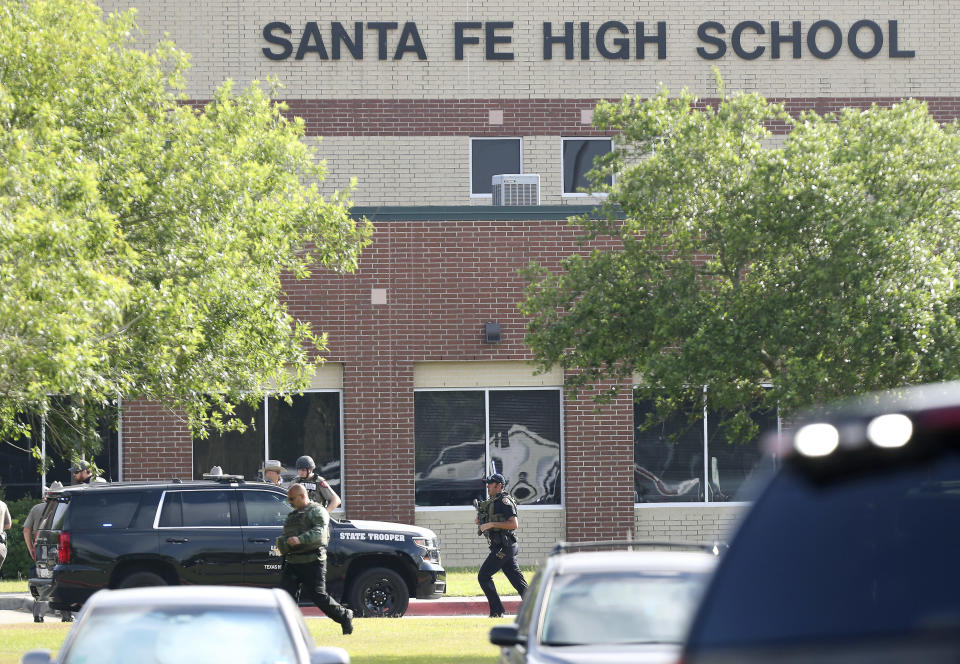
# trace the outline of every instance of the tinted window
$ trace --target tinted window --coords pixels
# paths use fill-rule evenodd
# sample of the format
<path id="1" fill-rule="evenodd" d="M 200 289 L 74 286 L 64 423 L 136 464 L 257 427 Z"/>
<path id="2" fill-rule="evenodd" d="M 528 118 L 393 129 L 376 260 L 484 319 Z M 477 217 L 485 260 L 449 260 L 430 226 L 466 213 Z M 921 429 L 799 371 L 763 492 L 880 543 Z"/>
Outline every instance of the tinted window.
<path id="1" fill-rule="evenodd" d="M 415 395 L 415 476 L 416 505 L 469 505 L 474 498 L 482 498 L 483 487 L 479 480 L 485 476 L 485 426 L 484 393 L 480 391 L 417 391 Z"/>
<path id="2" fill-rule="evenodd" d="M 91 491 L 74 497 L 70 502 L 69 519 L 69 528 L 79 530 L 99 529 L 104 528 L 125 529 L 129 526 L 139 504 L 140 494 L 135 492 L 113 492 Z"/>
<path id="3" fill-rule="evenodd" d="M 195 479 L 199 479 L 214 466 L 220 466 L 224 473 L 242 475 L 248 479 L 255 478 L 263 462 L 265 450 L 264 413 L 262 403 L 254 407 L 242 403 L 236 405 L 236 417 L 248 425 L 244 432 L 230 431 L 219 432 L 212 430 L 206 438 L 193 437 L 193 459 Z"/>
<path id="4" fill-rule="evenodd" d="M 960 555 L 960 531 L 955 526 L 960 520 L 960 457 L 955 452 L 932 464 L 870 474 L 818 486 L 789 468 L 779 474 L 753 507 L 721 565 L 705 600 L 691 640 L 694 648 L 797 641 L 850 636 L 887 635 L 957 624 L 960 586 L 956 565 Z"/>
<path id="5" fill-rule="evenodd" d="M 160 527 L 225 527 L 233 525 L 231 521 L 230 496 L 230 491 L 187 491 L 185 492 L 168 492 L 164 500 L 164 504 L 159 524 Z"/>
<path id="6" fill-rule="evenodd" d="M 492 194 L 492 176 L 504 174 L 521 174 L 521 139 L 472 139 L 471 144 L 471 194 Z"/>
<path id="7" fill-rule="evenodd" d="M 587 177 L 588 172 L 594 168 L 594 161 L 596 157 L 601 156 L 610 152 L 612 143 L 610 139 L 563 139 L 563 194 L 583 193 L 591 191 L 591 185 Z M 613 182 L 608 178 L 604 181 L 609 185 Z"/>
<path id="8" fill-rule="evenodd" d="M 287 470 L 286 478 L 291 479 L 296 475 L 295 462 L 300 455 L 310 455 L 317 465 L 316 472 L 325 478 L 333 489 L 342 497 L 341 482 L 341 449 L 340 392 L 309 392 L 291 397 L 291 405 L 274 397 L 268 398 L 268 426 L 269 458 L 279 460 Z"/>
<path id="9" fill-rule="evenodd" d="M 245 512 L 245 520 L 243 525 L 254 526 L 282 526 L 287 515 L 291 512 L 292 508 L 283 495 L 277 493 L 265 491 L 241 491 Z"/>

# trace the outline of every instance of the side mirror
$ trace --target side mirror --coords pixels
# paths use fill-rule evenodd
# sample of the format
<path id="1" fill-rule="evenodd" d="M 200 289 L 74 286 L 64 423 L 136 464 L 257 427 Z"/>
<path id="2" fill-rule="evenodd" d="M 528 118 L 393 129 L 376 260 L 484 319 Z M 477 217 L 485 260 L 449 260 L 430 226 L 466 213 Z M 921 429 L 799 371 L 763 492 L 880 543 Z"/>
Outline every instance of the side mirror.
<path id="1" fill-rule="evenodd" d="M 48 664 L 51 660 L 51 651 L 47 650 L 31 650 L 24 654 L 21 659 L 21 664 Z"/>
<path id="2" fill-rule="evenodd" d="M 523 643 L 524 639 L 519 636 L 518 625 L 512 624 L 493 627 L 490 632 L 489 639 L 492 644 L 507 647 L 518 645 Z"/>
<path id="3" fill-rule="evenodd" d="M 310 651 L 310 660 L 311 664 L 350 664 L 350 657 L 345 649 L 338 647 L 318 647 Z"/>

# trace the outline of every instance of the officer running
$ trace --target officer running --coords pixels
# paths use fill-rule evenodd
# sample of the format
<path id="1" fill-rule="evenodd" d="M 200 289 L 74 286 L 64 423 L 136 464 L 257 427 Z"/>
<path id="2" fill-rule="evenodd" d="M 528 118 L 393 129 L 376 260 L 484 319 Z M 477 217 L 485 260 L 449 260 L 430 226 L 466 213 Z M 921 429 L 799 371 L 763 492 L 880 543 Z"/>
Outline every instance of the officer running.
<path id="1" fill-rule="evenodd" d="M 328 595 L 325 587 L 326 567 L 326 548 L 330 538 L 329 515 L 323 506 L 310 500 L 306 488 L 301 484 L 294 484 L 287 490 L 288 500 L 295 509 L 286 518 L 281 536 L 277 538 L 277 548 L 284 558 L 281 587 L 296 599 L 299 590 L 306 594 L 319 609 L 341 626 L 343 634 L 351 634 L 353 630 L 353 613 Z"/>
<path id="2" fill-rule="evenodd" d="M 486 522 L 479 525 L 479 531 L 489 536 L 490 552 L 478 572 L 478 582 L 486 597 L 489 605 L 489 617 L 494 618 L 502 617 L 505 611 L 492 577 L 497 572 L 502 570 L 522 599 L 528 586 L 516 558 L 519 549 L 514 531 L 519 526 L 516 506 L 513 500 L 504 490 L 505 479 L 502 474 L 496 473 L 484 479 L 490 499 L 484 504 L 487 516 Z"/>
<path id="3" fill-rule="evenodd" d="M 341 503 L 341 499 L 329 485 L 325 479 L 314 472 L 315 464 L 313 458 L 305 455 L 298 458 L 296 462 L 296 468 L 298 476 L 295 481 L 306 488 L 311 501 L 319 503 L 329 511 L 336 509 Z"/>

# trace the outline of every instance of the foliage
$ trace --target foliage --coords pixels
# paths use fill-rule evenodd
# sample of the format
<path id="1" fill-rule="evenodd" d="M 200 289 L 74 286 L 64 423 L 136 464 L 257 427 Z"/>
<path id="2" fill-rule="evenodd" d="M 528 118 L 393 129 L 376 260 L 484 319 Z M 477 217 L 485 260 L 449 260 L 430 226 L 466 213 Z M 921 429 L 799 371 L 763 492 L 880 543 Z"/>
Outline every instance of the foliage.
<path id="1" fill-rule="evenodd" d="M 105 16 L 91 0 L 0 0 L 0 201 L 0 438 L 37 432 L 30 419 L 56 412 L 63 424 L 52 443 L 82 451 L 96 448 L 95 411 L 122 396 L 155 399 L 184 412 L 201 434 L 208 425 L 243 426 L 231 419 L 233 402 L 260 400 L 267 386 L 282 395 L 304 388 L 327 340 L 290 314 L 283 300 L 283 279 L 306 277 L 312 268 L 352 271 L 371 232 L 369 223 L 355 224 L 348 212 L 349 192 L 324 199 L 315 187 L 326 167 L 303 142 L 303 120 L 288 120 L 257 82 L 238 93 L 227 80 L 203 109 L 184 103 L 181 91 L 189 57 L 167 41 L 148 51 L 138 49 L 133 12 Z"/>
<path id="2" fill-rule="evenodd" d="M 786 415 L 814 402 L 875 390 L 960 376 L 958 327 L 957 246 L 960 217 L 960 142 L 957 125 L 938 126 L 923 103 L 908 100 L 889 108 L 848 109 L 833 117 L 806 113 L 795 120 L 757 94 L 726 94 L 718 77 L 721 98 L 716 108 L 701 105 L 688 92 L 671 99 L 666 90 L 649 99 L 632 98 L 598 104 L 593 117 L 597 128 L 617 131 L 616 148 L 592 172 L 597 186 L 611 173 L 616 177 L 599 215 L 577 218 L 586 239 L 614 237 L 616 250 L 589 248 L 565 259 L 559 271 L 532 264 L 524 273 L 529 282 L 523 312 L 532 317 L 527 338 L 540 365 L 566 368 L 571 391 L 601 384 L 600 400 L 640 376 L 639 398 L 656 398 L 660 418 L 695 400 L 705 384 L 711 409 L 729 412 L 733 434 L 745 438 L 753 433 L 747 411 L 779 407 Z M 777 122 L 793 128 L 778 148 L 767 127 Z"/>
<path id="3" fill-rule="evenodd" d="M 0 572 L 0 578 L 7 579 L 27 579 L 32 561 L 22 535 L 23 525 L 31 508 L 39 502 L 39 498 L 26 497 L 15 501 L 6 500 L 6 505 L 10 511 L 13 525 L 7 532 L 7 555 Z"/>

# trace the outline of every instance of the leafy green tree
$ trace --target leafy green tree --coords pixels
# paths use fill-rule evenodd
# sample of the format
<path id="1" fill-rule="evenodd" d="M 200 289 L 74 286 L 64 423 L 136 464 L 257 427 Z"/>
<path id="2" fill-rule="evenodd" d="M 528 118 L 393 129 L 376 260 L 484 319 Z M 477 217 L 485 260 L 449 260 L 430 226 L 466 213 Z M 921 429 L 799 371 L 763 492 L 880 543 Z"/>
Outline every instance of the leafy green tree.
<path id="1" fill-rule="evenodd" d="M 807 113 L 795 120 L 757 94 L 725 95 L 718 75 L 721 96 L 716 108 L 701 104 L 687 93 L 671 99 L 665 91 L 650 99 L 630 98 L 598 105 L 593 118 L 597 128 L 617 130 L 616 147 L 593 172 L 596 192 L 606 176 L 615 176 L 599 214 L 572 219 L 586 230 L 584 250 L 565 259 L 559 269 L 533 265 L 525 273 L 530 284 L 521 311 L 532 317 L 527 338 L 539 363 L 567 369 L 570 390 L 603 384 L 601 400 L 639 375 L 639 397 L 657 399 L 660 418 L 689 403 L 706 384 L 710 408 L 735 413 L 726 423 L 741 439 L 754 433 L 746 412 L 778 406 L 786 415 L 815 402 L 871 390 L 960 377 L 960 332 L 958 328 L 958 224 L 960 220 L 960 138 L 957 125 L 939 126 L 921 102 L 905 101 L 889 108 L 847 109 L 835 117 Z M 784 140 L 772 139 L 768 128 L 777 123 L 791 128 Z"/>
<path id="2" fill-rule="evenodd" d="M 237 94 L 228 80 L 202 109 L 184 103 L 182 88 L 189 57 L 167 41 L 143 51 L 134 43 L 138 33 L 132 12 L 107 16 L 89 0 L 0 0 L 0 259 L 0 435 L 17 436 L 37 414 L 54 414 L 67 447 L 95 444 L 92 422 L 97 412 L 119 396 L 155 399 L 182 411 L 201 432 L 207 425 L 241 425 L 230 419 L 234 402 L 259 400 L 267 387 L 283 395 L 303 388 L 327 341 L 289 313 L 283 298 L 284 279 L 306 277 L 312 269 L 353 270 L 372 232 L 369 223 L 356 224 L 349 215 L 349 191 L 324 199 L 315 187 L 326 167 L 303 142 L 304 122 L 287 118 L 257 82 Z"/>

